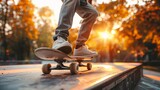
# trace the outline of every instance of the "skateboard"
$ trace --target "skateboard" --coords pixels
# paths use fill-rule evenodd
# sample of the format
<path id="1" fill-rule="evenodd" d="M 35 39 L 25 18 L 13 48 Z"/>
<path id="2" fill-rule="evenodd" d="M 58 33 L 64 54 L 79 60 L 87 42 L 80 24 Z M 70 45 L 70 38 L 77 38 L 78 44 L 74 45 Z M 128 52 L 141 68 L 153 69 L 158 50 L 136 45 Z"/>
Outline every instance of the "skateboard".
<path id="1" fill-rule="evenodd" d="M 91 65 L 92 59 L 93 58 L 96 56 L 97 56 L 97 54 L 93 55 L 83 56 L 70 56 L 58 50 L 53 49 L 45 47 L 42 47 L 40 48 L 35 49 L 34 54 L 35 52 L 36 57 L 37 57 L 42 60 L 52 60 L 56 62 L 57 64 L 57 66 L 55 67 L 51 67 L 51 64 L 44 64 L 42 67 L 42 71 L 44 74 L 48 74 L 52 71 L 50 70 L 70 70 L 70 73 L 73 74 L 78 74 L 79 67 L 87 67 L 88 70 L 91 70 L 92 68 L 92 63 Z M 63 62 L 71 62 L 69 66 L 67 66 L 63 65 Z M 87 62 L 87 64 L 85 65 L 82 64 L 82 62 Z"/>

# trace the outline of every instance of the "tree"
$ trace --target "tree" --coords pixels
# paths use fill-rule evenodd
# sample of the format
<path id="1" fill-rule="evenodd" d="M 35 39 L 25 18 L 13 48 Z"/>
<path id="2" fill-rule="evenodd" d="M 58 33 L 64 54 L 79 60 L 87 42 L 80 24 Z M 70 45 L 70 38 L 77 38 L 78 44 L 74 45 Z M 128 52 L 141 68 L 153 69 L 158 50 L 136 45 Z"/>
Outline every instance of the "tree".
<path id="1" fill-rule="evenodd" d="M 7 51 L 8 47 L 6 33 L 6 29 L 8 14 L 8 8 L 9 8 L 8 4 L 8 0 L 4 1 L 2 2 L 1 0 L 0 2 L 0 7 L 1 7 L 0 11 L 1 15 L 0 20 L 1 24 L 0 27 L 1 25 L 0 32 L 0 36 L 1 34 L 0 40 L 2 40 L 2 47 L 4 48 L 3 51 L 4 55 L 3 59 L 6 60 L 8 59 L 7 55 Z"/>
<path id="2" fill-rule="evenodd" d="M 150 49 L 147 51 L 152 51 L 151 53 L 155 52 L 153 51 L 159 48 L 157 48 L 160 44 L 160 31 L 159 33 L 160 27 L 160 12 L 159 1 L 155 0 L 155 2 L 151 2 L 153 1 L 151 0 L 144 2 L 147 3 L 143 6 L 141 6 L 137 4 L 136 3 L 135 7 L 137 11 L 134 15 L 127 20 L 128 21 L 123 22 L 122 27 L 118 30 L 120 30 L 120 37 L 125 37 L 127 42 L 128 40 L 129 42 L 127 47 L 132 47 L 137 50 L 140 49 L 146 48 Z M 150 44 L 148 47 L 149 42 L 151 44 L 155 44 L 158 46 L 153 49 L 149 48 Z M 148 56 L 152 57 L 151 55 Z"/>
<path id="3" fill-rule="evenodd" d="M 48 7 L 43 7 L 39 9 L 38 14 L 40 18 L 40 19 L 37 20 L 38 27 L 39 33 L 39 37 L 37 41 L 38 47 L 45 47 L 43 46 L 47 47 L 51 47 L 52 46 L 53 38 L 53 34 L 55 27 L 51 22 L 52 22 L 50 17 L 54 15 L 54 14 L 50 8 Z"/>
<path id="4" fill-rule="evenodd" d="M 34 6 L 31 2 L 30 0 L 20 0 L 16 6 L 14 2 L 12 2 L 14 3 L 10 5 L 10 11 L 9 15 L 10 15 L 8 19 L 8 23 L 11 28 L 11 32 L 10 41 L 9 40 L 10 44 L 10 47 L 12 52 L 15 53 L 16 57 L 16 59 L 21 60 L 23 60 L 30 57 L 30 53 L 32 49 L 33 44 L 33 40 L 34 42 L 38 37 L 38 32 L 36 28 L 35 27 L 34 20 L 33 22 L 34 14 Z"/>
<path id="5" fill-rule="evenodd" d="M 97 22 L 94 26 L 93 28 L 94 30 L 93 32 L 95 33 L 93 37 L 96 37 L 94 38 L 90 38 L 89 42 L 90 41 L 95 41 L 95 38 L 97 38 L 97 33 L 102 32 L 107 32 L 112 33 L 114 30 L 115 25 L 119 24 L 123 22 L 123 19 L 127 18 L 129 14 L 128 7 L 124 4 L 126 4 L 126 1 L 124 0 L 119 0 L 115 1 L 112 1 L 108 3 L 104 3 L 97 5 L 97 10 L 99 11 L 100 15 L 98 18 Z M 104 43 L 104 47 L 100 47 L 97 45 L 96 47 L 100 53 L 102 53 L 101 57 L 103 58 L 107 58 L 108 56 L 109 61 L 112 62 L 113 62 L 113 57 L 115 56 L 114 51 L 115 51 L 117 46 L 116 47 L 115 43 L 119 44 L 118 39 L 115 34 L 114 38 L 109 41 L 109 39 L 108 39 L 105 41 L 101 40 L 101 38 L 96 39 L 103 45 Z M 105 55 L 107 53 L 109 54 L 107 55 Z M 105 53 L 104 55 L 103 53 Z"/>

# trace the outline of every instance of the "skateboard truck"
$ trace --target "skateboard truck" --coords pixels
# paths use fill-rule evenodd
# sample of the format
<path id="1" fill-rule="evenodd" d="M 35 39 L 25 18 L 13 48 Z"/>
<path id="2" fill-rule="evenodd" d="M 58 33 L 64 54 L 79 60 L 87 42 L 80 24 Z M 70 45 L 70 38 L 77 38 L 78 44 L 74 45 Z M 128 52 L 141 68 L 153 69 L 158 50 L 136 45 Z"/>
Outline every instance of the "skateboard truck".
<path id="1" fill-rule="evenodd" d="M 77 60 L 78 64 L 78 66 L 82 67 L 85 66 L 87 65 L 82 64 L 82 61 L 84 60 Z"/>
<path id="2" fill-rule="evenodd" d="M 62 63 L 67 61 L 64 59 L 58 60 L 60 59 L 56 59 L 53 61 L 57 62 L 57 66 L 56 67 L 57 69 L 61 69 L 68 68 L 68 66 L 66 66 Z"/>

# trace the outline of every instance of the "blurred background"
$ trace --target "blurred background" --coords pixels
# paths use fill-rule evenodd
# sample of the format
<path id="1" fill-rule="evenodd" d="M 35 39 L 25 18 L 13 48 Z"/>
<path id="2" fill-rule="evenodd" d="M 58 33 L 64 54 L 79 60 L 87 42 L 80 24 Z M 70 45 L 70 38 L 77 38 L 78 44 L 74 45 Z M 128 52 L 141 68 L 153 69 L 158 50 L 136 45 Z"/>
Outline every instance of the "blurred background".
<path id="1" fill-rule="evenodd" d="M 99 62 L 145 62 L 160 61 L 160 0 L 93 0 L 93 5 L 99 12 L 99 16 L 94 26 L 89 39 L 86 43 L 90 49 L 98 51 L 99 55 L 96 61 Z M 58 22 L 58 17 L 60 9 L 62 4 L 61 0 L 0 0 L 0 62 L 8 62 L 17 61 L 22 61 L 26 60 L 28 61 L 35 60 L 34 49 L 41 47 L 52 47 L 53 39 L 54 32 Z M 76 14 L 74 17 L 73 25 L 70 31 L 69 41 L 72 43 L 73 47 L 75 47 L 75 43 L 81 22 L 82 19 Z"/>

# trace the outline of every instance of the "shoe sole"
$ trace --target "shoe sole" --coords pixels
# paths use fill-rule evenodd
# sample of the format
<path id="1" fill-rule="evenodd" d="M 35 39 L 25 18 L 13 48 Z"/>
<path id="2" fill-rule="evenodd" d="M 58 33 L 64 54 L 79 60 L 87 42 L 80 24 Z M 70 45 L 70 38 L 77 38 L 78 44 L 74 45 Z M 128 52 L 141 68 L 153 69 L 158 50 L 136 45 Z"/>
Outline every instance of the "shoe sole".
<path id="1" fill-rule="evenodd" d="M 65 53 L 66 54 L 70 54 L 72 52 L 72 48 L 69 46 L 63 46 L 63 47 L 56 49 L 58 50 Z"/>
<path id="2" fill-rule="evenodd" d="M 88 54 L 83 54 L 77 55 L 73 54 L 73 56 L 78 57 L 94 57 L 99 55 L 97 54 L 92 54 L 86 55 Z"/>

